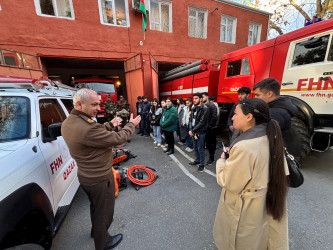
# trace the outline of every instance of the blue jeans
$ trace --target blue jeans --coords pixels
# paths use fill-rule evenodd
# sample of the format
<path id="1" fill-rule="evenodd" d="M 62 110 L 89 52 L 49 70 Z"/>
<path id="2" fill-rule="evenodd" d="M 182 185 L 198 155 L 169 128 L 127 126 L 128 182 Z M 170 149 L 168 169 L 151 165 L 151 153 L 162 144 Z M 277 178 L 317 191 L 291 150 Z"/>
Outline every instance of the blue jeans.
<path id="1" fill-rule="evenodd" d="M 193 149 L 193 138 L 189 135 L 188 131 L 189 133 L 189 127 L 187 126 L 185 126 L 187 133 L 186 137 L 185 142 L 187 146 L 188 147 L 192 149 Z"/>
<path id="2" fill-rule="evenodd" d="M 153 125 L 152 128 L 153 126 L 153 132 L 154 138 L 158 144 L 161 144 L 161 126 L 157 126 Z"/>
<path id="3" fill-rule="evenodd" d="M 199 139 L 195 139 L 193 138 L 195 154 L 196 158 L 195 161 L 200 163 L 200 165 L 204 165 L 205 163 L 205 133 L 201 134 L 197 134 L 198 138 Z"/>

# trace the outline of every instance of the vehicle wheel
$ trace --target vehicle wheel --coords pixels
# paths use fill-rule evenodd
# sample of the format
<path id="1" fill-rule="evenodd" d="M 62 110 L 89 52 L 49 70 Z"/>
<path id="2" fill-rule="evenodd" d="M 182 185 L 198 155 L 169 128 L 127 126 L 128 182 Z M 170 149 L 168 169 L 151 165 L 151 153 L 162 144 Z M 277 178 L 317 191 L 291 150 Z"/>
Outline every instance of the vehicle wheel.
<path id="1" fill-rule="evenodd" d="M 37 244 L 42 246 L 46 249 L 50 249 L 52 242 L 52 235 L 49 227 L 45 219 L 40 213 L 36 212 L 31 212 L 20 221 L 16 227 L 16 230 L 12 232 L 6 237 L 5 242 L 6 247 L 24 244 L 31 243 Z"/>
<path id="2" fill-rule="evenodd" d="M 286 147 L 289 153 L 293 155 L 296 159 L 297 161 L 301 161 L 303 158 L 309 154 L 311 150 L 310 143 L 310 134 L 309 130 L 305 124 L 302 120 L 294 116 L 291 120 L 291 127 L 288 133 L 288 135 L 286 139 Z"/>

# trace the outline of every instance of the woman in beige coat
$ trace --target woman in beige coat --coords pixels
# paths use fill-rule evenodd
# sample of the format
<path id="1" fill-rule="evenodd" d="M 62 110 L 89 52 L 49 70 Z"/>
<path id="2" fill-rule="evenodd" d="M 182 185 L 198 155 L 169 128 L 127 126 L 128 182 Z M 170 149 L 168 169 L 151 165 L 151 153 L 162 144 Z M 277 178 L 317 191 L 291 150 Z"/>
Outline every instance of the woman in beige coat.
<path id="1" fill-rule="evenodd" d="M 287 182 L 286 174 L 289 174 L 285 160 L 282 137 L 279 126 L 275 120 L 270 120 L 269 109 L 266 103 L 258 99 L 247 99 L 242 101 L 236 106 L 235 113 L 232 119 L 235 128 L 244 131 L 230 146 L 230 157 L 226 160 L 226 154 L 222 154 L 216 165 L 217 182 L 223 188 L 217 210 L 214 228 L 214 238 L 216 246 L 221 250 L 244 249 L 248 250 L 279 249 L 284 250 L 288 249 L 288 225 L 286 208 Z"/>

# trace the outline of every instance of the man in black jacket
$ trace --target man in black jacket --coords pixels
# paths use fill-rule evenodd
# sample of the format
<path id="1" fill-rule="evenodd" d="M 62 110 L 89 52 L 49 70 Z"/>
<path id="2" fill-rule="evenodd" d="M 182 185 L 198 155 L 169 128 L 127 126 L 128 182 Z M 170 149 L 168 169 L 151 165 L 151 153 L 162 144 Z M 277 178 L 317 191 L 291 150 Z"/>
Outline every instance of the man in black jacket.
<path id="1" fill-rule="evenodd" d="M 206 164 L 206 165 L 210 165 L 214 162 L 214 158 L 216 147 L 216 136 L 217 128 L 216 124 L 217 118 L 217 108 L 213 102 L 212 104 L 209 100 L 209 96 L 207 92 L 204 92 L 202 95 L 203 102 L 206 106 L 208 109 L 208 114 L 207 118 L 208 122 L 208 127 L 206 133 L 205 141 L 209 152 L 209 159 Z"/>
<path id="2" fill-rule="evenodd" d="M 189 135 L 194 138 L 194 146 L 195 154 L 196 158 L 194 162 L 189 163 L 189 165 L 194 166 L 199 164 L 198 172 L 204 172 L 205 156 L 205 139 L 206 133 L 208 126 L 208 109 L 201 101 L 202 95 L 199 93 L 195 93 L 193 96 L 193 105 L 189 125 Z"/>
<path id="3" fill-rule="evenodd" d="M 142 111 L 143 104 L 142 99 L 142 98 L 143 97 L 139 96 L 138 95 L 136 105 L 137 111 L 137 115 L 141 115 Z M 144 126 L 143 119 L 141 119 L 139 127 L 139 132 L 136 134 L 144 135 Z"/>
<path id="4" fill-rule="evenodd" d="M 270 115 L 272 119 L 276 120 L 279 124 L 284 142 L 286 146 L 288 132 L 291 127 L 291 118 L 297 115 L 298 109 L 291 101 L 288 97 L 280 97 L 280 83 L 276 79 L 272 78 L 268 78 L 261 81 L 254 86 L 255 97 L 261 99 L 267 103 L 269 107 L 270 111 Z"/>
<path id="5" fill-rule="evenodd" d="M 142 136 L 149 137 L 150 133 L 150 129 L 149 114 L 151 106 L 151 104 L 148 100 L 146 96 L 142 96 L 142 107 L 141 116 L 143 120 L 143 134 L 141 134 Z"/>

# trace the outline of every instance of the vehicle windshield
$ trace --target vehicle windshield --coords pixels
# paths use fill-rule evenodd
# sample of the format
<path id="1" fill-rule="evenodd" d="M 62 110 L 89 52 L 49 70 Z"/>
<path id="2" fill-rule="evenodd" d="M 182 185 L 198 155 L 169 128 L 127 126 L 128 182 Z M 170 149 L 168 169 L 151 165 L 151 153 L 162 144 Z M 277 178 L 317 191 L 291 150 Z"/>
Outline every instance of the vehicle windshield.
<path id="1" fill-rule="evenodd" d="M 109 83 L 95 82 L 79 82 L 81 83 L 77 83 L 76 86 L 78 88 L 87 88 L 95 91 L 98 93 L 115 93 L 115 87 L 113 83 Z"/>
<path id="2" fill-rule="evenodd" d="M 30 103 L 29 99 L 25 97 L 9 96 L 0 96 L 0 143 L 3 142 L 29 138 L 30 134 Z"/>

